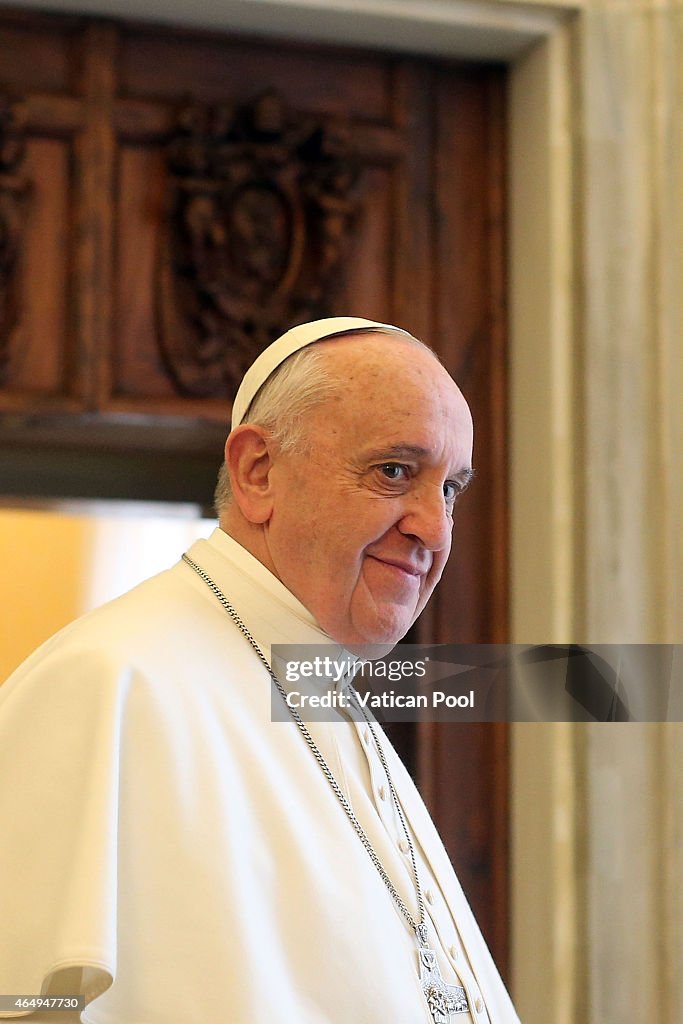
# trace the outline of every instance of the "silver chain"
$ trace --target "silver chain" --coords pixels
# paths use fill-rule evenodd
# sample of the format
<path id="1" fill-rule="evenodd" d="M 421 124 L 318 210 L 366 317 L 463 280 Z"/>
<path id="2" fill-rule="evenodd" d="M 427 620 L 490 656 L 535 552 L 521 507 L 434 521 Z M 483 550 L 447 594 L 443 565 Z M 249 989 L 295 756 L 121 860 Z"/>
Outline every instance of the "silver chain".
<path id="1" fill-rule="evenodd" d="M 339 802 L 399 910 L 417 936 L 420 944 L 426 943 L 426 919 L 424 903 L 417 868 L 415 853 L 403 812 L 398 799 L 383 750 L 374 727 L 365 710 L 358 700 L 355 688 L 350 687 L 353 700 L 363 716 L 376 744 L 382 766 L 386 774 L 392 799 L 404 832 L 409 851 L 413 872 L 419 912 L 419 922 L 414 919 L 383 866 L 366 833 L 303 720 L 296 709 L 289 704 L 286 692 L 254 638 L 234 608 L 211 577 L 185 553 L 182 558 L 206 584 L 247 640 L 266 669 Z"/>

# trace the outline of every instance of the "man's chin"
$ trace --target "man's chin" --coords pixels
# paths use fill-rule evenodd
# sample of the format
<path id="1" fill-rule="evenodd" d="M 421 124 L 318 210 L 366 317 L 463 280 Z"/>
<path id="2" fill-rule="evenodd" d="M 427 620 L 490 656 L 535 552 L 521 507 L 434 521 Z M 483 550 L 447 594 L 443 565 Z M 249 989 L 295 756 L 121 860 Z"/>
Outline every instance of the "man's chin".
<path id="1" fill-rule="evenodd" d="M 344 644 L 345 648 L 360 657 L 369 660 L 376 660 L 389 654 L 393 649 L 404 637 L 412 625 L 414 618 L 404 620 L 401 616 L 400 621 L 393 618 L 390 622 L 378 620 L 363 623 L 355 636 L 349 642 Z"/>
<path id="2" fill-rule="evenodd" d="M 390 641 L 372 641 L 344 644 L 345 649 L 362 660 L 367 661 L 379 660 L 389 654 L 400 641 L 401 637 L 396 640 Z"/>

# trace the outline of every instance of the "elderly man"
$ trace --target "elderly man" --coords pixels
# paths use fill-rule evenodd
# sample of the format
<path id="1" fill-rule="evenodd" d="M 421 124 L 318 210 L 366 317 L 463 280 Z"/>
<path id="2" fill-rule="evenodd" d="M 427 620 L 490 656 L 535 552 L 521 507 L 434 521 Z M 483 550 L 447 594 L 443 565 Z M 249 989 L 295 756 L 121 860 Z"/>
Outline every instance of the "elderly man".
<path id="1" fill-rule="evenodd" d="M 453 504 L 471 476 L 472 423 L 465 399 L 432 352 L 400 328 L 345 316 L 294 328 L 262 353 L 247 373 L 235 401 L 217 494 L 220 526 L 209 539 L 197 542 L 176 566 L 67 628 L 36 652 L 0 690 L 1 819 L 0 870 L 5 931 L 0 958 L 0 993 L 82 993 L 87 1005 L 80 1018 L 90 1024 L 285 1024 L 514 1024 L 518 1020 L 422 801 L 386 738 L 374 721 L 338 715 L 336 721 L 282 724 L 271 720 L 271 686 L 283 687 L 269 667 L 273 643 L 314 643 L 353 651 L 370 642 L 393 646 L 405 633 L 428 601 L 450 553 Z"/>

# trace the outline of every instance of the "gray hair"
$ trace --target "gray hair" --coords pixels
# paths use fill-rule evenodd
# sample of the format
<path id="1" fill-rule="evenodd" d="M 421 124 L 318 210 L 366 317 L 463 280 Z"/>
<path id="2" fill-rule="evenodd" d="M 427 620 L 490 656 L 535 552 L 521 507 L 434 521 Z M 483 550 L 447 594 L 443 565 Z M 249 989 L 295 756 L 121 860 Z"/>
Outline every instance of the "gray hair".
<path id="1" fill-rule="evenodd" d="M 305 431 L 304 418 L 306 413 L 330 396 L 342 383 L 341 379 L 333 374 L 323 352 L 314 343 L 286 358 L 259 390 L 247 410 L 243 422 L 259 425 L 267 430 L 278 446 L 280 451 L 293 451 L 300 447 Z M 214 498 L 215 511 L 219 518 L 232 499 L 232 491 L 227 467 L 224 461 L 220 468 Z"/>
<path id="2" fill-rule="evenodd" d="M 343 383 L 342 379 L 331 371 L 330 364 L 320 343 L 314 343 L 289 356 L 272 374 L 257 392 L 241 422 L 262 426 L 275 441 L 280 451 L 302 450 L 306 431 L 305 414 L 332 395 Z M 220 468 L 214 496 L 214 507 L 218 519 L 233 499 L 228 468 L 224 461 Z M 420 340 L 396 334 L 397 338 L 427 351 L 440 364 L 437 354 Z"/>

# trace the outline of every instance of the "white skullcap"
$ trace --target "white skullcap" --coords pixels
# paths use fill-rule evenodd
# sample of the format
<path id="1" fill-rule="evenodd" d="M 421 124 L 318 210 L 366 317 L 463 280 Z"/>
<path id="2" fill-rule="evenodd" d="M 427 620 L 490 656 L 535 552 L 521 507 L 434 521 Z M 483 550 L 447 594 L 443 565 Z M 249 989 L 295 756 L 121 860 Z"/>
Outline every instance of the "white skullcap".
<path id="1" fill-rule="evenodd" d="M 246 372 L 235 397 L 232 414 L 232 430 L 242 423 L 250 405 L 259 390 L 274 371 L 291 355 L 313 343 L 347 333 L 381 333 L 396 334 L 412 340 L 416 340 L 409 332 L 392 325 L 355 317 L 346 316 L 321 319 L 295 326 L 277 339 L 260 354 Z"/>

